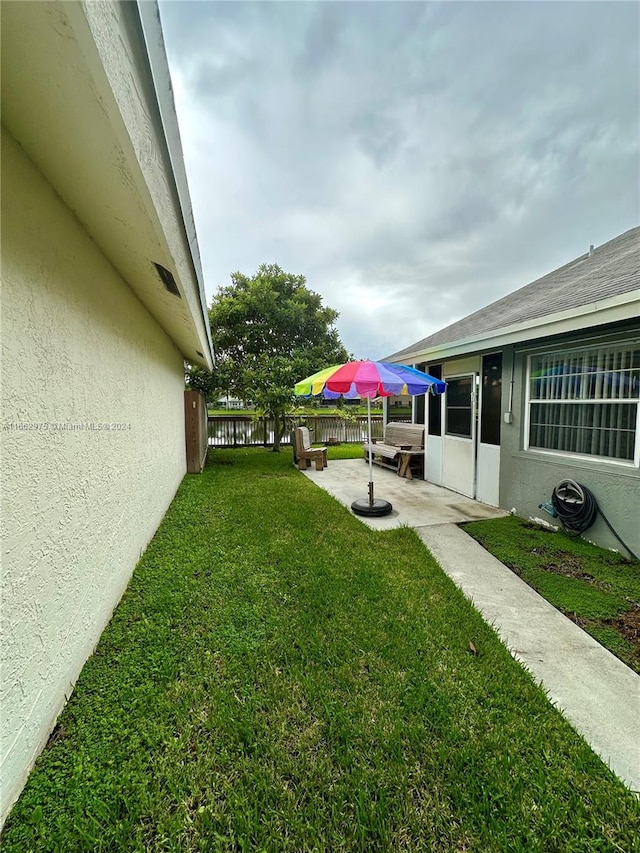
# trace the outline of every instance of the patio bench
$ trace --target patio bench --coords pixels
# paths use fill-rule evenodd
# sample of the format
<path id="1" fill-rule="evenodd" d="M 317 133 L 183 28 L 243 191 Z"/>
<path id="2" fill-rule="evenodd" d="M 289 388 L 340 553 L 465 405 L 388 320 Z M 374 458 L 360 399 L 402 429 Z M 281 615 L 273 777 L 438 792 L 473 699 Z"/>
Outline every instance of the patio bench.
<path id="1" fill-rule="evenodd" d="M 311 447 L 309 428 L 305 427 L 297 427 L 294 432 L 294 442 L 295 462 L 299 470 L 303 470 L 310 467 L 312 460 L 315 460 L 316 470 L 320 471 L 327 466 L 327 447 Z"/>
<path id="2" fill-rule="evenodd" d="M 412 479 L 412 466 L 416 468 L 423 465 L 424 439 L 424 426 L 412 423 L 397 423 L 391 422 L 386 424 L 382 441 L 373 439 L 371 443 L 365 442 L 363 445 L 364 457 L 367 461 L 371 453 L 373 463 L 385 467 L 393 469 L 401 476 Z"/>

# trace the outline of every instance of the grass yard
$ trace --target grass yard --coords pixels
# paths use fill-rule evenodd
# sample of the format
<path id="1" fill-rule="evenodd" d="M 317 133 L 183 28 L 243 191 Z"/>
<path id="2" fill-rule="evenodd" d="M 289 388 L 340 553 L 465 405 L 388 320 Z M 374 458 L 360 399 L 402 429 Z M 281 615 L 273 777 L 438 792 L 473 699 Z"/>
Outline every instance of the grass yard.
<path id="1" fill-rule="evenodd" d="M 255 411 L 251 409 L 226 409 L 208 408 L 208 416 L 251 417 L 255 416 Z"/>
<path id="2" fill-rule="evenodd" d="M 327 449 L 328 460 L 351 459 L 364 459 L 362 443 L 342 443 L 342 444 L 330 446 Z"/>
<path id="3" fill-rule="evenodd" d="M 562 718 L 407 527 L 377 534 L 293 468 L 291 454 L 245 449 L 213 452 L 204 474 L 187 476 L 128 587 L 7 824 L 2 841 L 2 853 L 122 851 L 267 851 L 275 853 L 353 851 L 520 851 L 532 853 L 640 850 L 640 805 Z"/>
<path id="4" fill-rule="evenodd" d="M 636 672 L 640 673 L 640 563 L 629 561 L 618 555 L 560 531 L 556 533 L 512 516 L 504 518 L 463 524 L 466 531 L 559 610 L 564 613 Z"/>

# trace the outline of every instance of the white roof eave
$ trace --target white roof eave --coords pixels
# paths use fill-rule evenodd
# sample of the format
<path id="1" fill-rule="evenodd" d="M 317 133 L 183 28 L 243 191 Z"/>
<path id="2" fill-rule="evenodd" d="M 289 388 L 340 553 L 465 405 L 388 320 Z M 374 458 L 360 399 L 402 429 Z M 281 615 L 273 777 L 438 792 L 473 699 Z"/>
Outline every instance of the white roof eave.
<path id="1" fill-rule="evenodd" d="M 387 357 L 387 361 L 399 363 L 412 363 L 443 358 L 450 358 L 498 348 L 534 339 L 539 339 L 565 333 L 577 332 L 597 326 L 631 319 L 640 316 L 640 288 L 599 302 L 590 303 L 567 310 L 544 316 L 465 338 L 412 351 L 404 351 L 401 356 Z"/>

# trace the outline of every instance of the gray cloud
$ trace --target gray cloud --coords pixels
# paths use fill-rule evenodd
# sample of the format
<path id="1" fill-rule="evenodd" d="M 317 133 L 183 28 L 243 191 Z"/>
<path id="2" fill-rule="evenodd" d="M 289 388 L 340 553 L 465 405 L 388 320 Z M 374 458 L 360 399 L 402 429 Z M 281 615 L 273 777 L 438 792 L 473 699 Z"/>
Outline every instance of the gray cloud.
<path id="1" fill-rule="evenodd" d="M 325 303 L 340 311 L 339 329 L 346 346 L 358 356 L 380 357 L 426 335 L 513 290 L 636 224 L 639 217 L 639 24 L 635 3 L 317 3 L 161 2 L 161 10 L 209 299 L 237 268 L 249 274 L 266 261 L 307 276 L 309 286 L 323 295 Z"/>

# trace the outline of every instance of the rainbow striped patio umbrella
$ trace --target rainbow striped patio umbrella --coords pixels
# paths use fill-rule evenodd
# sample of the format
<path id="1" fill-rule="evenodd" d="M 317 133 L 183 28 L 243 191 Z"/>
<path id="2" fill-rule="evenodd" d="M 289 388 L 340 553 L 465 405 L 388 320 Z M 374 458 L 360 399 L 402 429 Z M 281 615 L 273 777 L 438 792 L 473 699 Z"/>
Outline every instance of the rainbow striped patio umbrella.
<path id="1" fill-rule="evenodd" d="M 371 411 L 370 402 L 372 398 L 404 394 L 418 396 L 431 391 L 439 394 L 444 392 L 446 388 L 445 382 L 407 365 L 370 361 L 366 360 L 349 362 L 327 368 L 295 384 L 295 395 L 303 397 L 309 397 L 321 395 L 327 398 L 335 398 L 342 396 L 349 398 L 363 397 L 367 399 L 368 425 L 368 439 L 371 444 Z M 387 501 L 374 499 L 372 454 L 369 452 L 369 500 L 357 500 L 352 505 L 352 511 L 362 515 L 385 515 L 392 511 L 392 505 Z"/>

